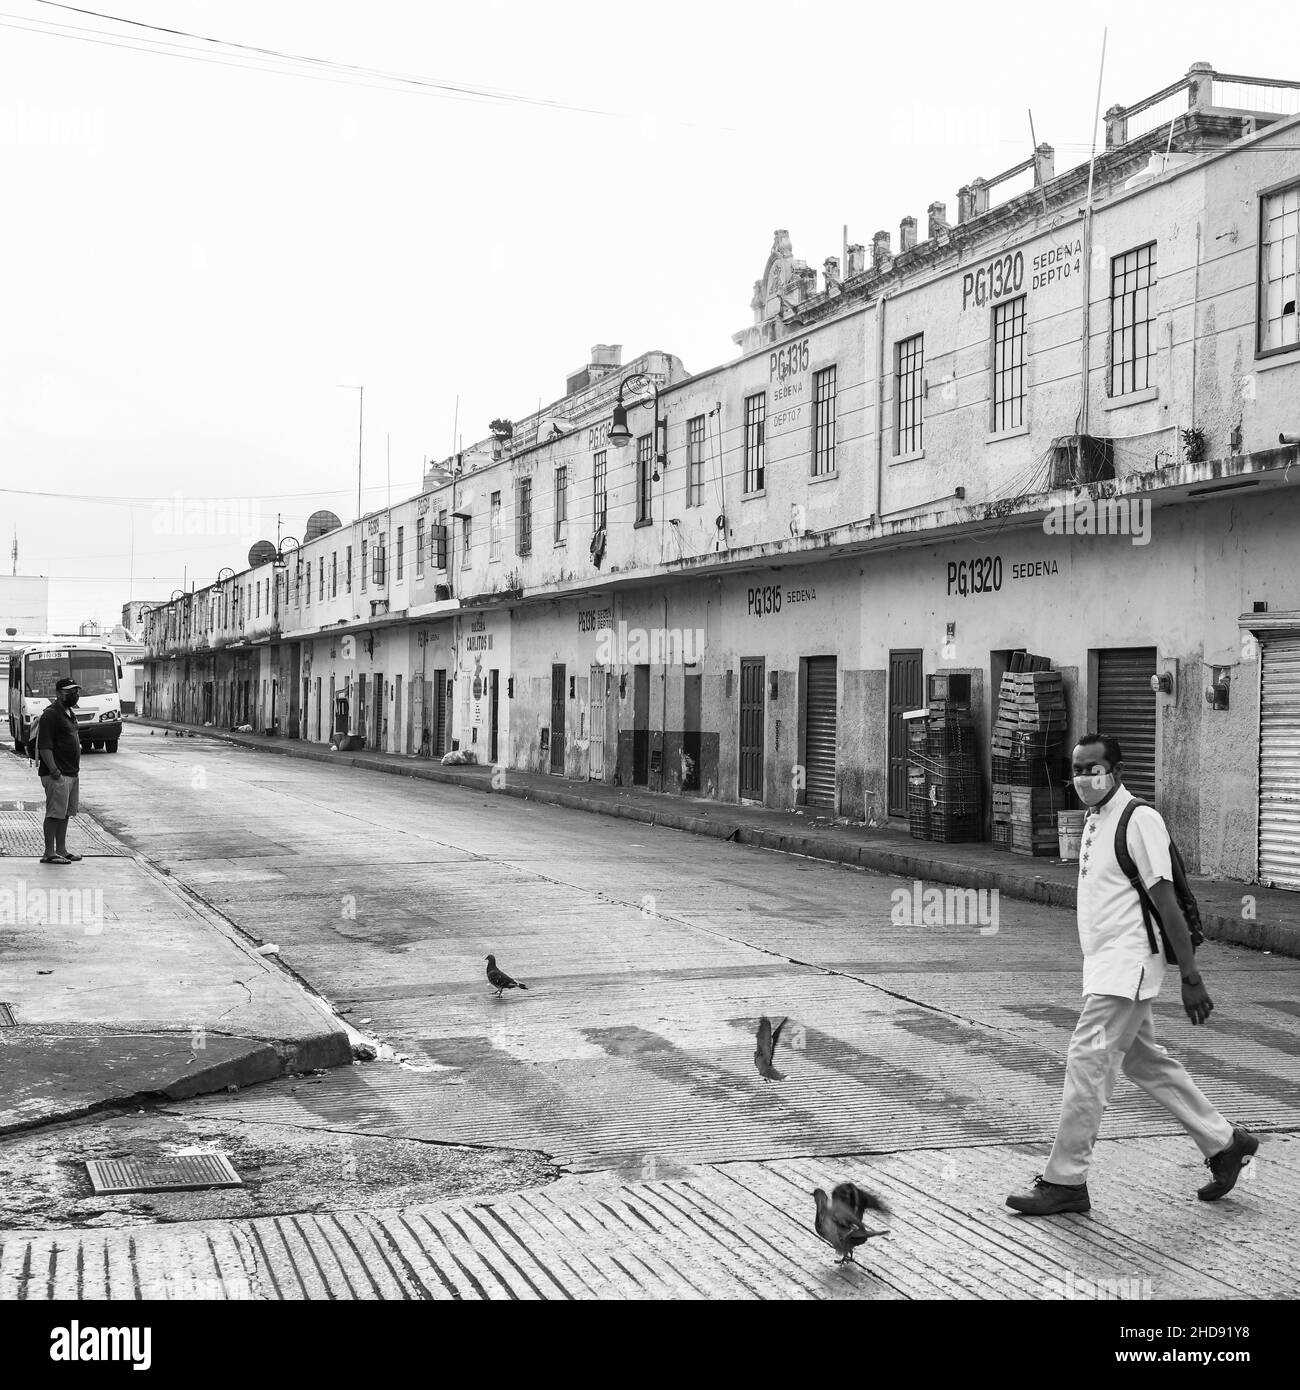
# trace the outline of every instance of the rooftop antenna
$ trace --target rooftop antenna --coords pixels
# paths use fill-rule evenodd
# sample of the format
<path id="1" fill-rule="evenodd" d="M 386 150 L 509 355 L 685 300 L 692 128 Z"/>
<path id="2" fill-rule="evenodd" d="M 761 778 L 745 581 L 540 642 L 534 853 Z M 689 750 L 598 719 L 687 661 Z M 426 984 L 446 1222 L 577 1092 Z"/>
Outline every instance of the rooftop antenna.
<path id="1" fill-rule="evenodd" d="M 1093 209 L 1093 197 L 1097 128 L 1099 118 L 1107 33 L 1104 27 L 1093 130 L 1084 229 L 1082 332 L 1082 395 L 1079 419 L 1079 436 L 1087 436 L 1089 428 L 1090 307 L 1092 246 L 1091 236 Z"/>
<path id="2" fill-rule="evenodd" d="M 453 448 L 452 452 L 456 453 L 456 443 L 458 436 L 459 395 L 457 393 L 455 404 L 455 408 L 453 428 Z"/>
<path id="3" fill-rule="evenodd" d="M 17 534 L 15 525 L 12 547 L 12 574 L 17 577 L 18 547 Z"/>
<path id="4" fill-rule="evenodd" d="M 386 432 L 386 456 L 387 478 L 387 506 L 391 511 L 391 434 Z"/>

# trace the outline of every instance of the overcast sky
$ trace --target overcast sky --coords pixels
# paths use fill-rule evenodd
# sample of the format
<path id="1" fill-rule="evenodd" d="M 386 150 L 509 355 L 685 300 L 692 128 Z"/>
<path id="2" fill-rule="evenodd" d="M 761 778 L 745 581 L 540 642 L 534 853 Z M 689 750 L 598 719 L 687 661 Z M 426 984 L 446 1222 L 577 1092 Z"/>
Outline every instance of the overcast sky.
<path id="1" fill-rule="evenodd" d="M 54 627 L 115 619 L 128 596 L 150 599 L 243 562 L 250 542 L 277 529 L 299 537 L 317 505 L 355 516 L 358 395 L 339 384 L 365 384 L 365 507 L 384 504 L 388 439 L 394 500 L 416 490 L 424 461 L 484 435 L 493 416 L 519 417 L 556 398 L 595 342 L 622 343 L 625 359 L 661 347 L 698 372 L 736 355 L 730 335 L 750 322 L 749 299 L 778 227 L 789 228 L 796 256 L 817 267 L 852 243 L 915 215 L 923 238 L 927 204 L 943 199 L 955 221 L 957 187 L 1020 162 L 1031 151 L 1028 110 L 1062 170 L 1088 159 L 1103 27 L 1109 26 L 1101 107 L 1141 100 L 1204 59 L 1226 72 L 1292 77 L 1276 23 L 1227 25 L 1221 3 L 955 6 L 664 0 L 657 4 L 296 0 L 103 0 L 102 13 L 231 42 L 510 96 L 461 98 L 318 64 L 249 71 L 257 56 L 185 38 L 186 57 L 120 46 L 166 41 L 165 35 L 27 0 L 9 0 L 0 19 L 0 536 L 5 574 L 16 525 L 20 573 L 51 576 Z M 160 498 L 235 500 L 231 534 L 172 536 L 159 529 Z"/>

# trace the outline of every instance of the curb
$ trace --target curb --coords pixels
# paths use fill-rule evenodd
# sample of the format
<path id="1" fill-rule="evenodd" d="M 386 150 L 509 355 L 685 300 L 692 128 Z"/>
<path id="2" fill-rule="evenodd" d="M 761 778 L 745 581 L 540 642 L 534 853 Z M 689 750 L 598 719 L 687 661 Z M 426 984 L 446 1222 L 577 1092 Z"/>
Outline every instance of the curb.
<path id="1" fill-rule="evenodd" d="M 982 890 L 995 890 L 1005 897 L 1070 910 L 1077 906 L 1076 886 L 992 867 L 952 863 L 921 852 L 773 830 L 693 814 L 670 804 L 654 808 L 625 803 L 602 803 L 556 787 L 493 786 L 484 764 L 477 773 L 464 773 L 432 763 L 415 762 L 410 768 L 360 754 L 332 753 L 326 748 L 288 739 L 275 742 L 148 718 L 136 718 L 131 722 L 159 728 L 182 728 L 191 736 L 211 737 L 237 746 L 315 761 L 468 787 L 484 792 L 585 812 L 606 815 L 885 874 Z M 1300 958 L 1300 926 L 1227 915 L 1202 908 L 1202 928 L 1206 939 Z M 1250 895 L 1253 885 L 1241 884 L 1242 896 Z"/>

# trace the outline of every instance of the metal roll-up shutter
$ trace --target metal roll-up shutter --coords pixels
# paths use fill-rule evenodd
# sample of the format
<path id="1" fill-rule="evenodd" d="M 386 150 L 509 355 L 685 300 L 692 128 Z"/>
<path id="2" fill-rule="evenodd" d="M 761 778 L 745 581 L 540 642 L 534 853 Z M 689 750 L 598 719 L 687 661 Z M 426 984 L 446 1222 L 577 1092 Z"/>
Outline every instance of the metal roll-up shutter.
<path id="1" fill-rule="evenodd" d="M 805 745 L 806 799 L 807 805 L 831 810 L 835 810 L 837 711 L 837 659 L 833 657 L 816 657 L 807 659 Z"/>
<path id="2" fill-rule="evenodd" d="M 1098 653 L 1097 732 L 1118 739 L 1123 756 L 1124 783 L 1135 796 L 1154 804 L 1155 793 L 1156 694 L 1150 689 L 1150 677 L 1157 672 L 1157 654 L 1154 648 L 1104 649 Z"/>
<path id="3" fill-rule="evenodd" d="M 1300 890 L 1300 637 L 1265 641 L 1262 646 L 1262 670 L 1260 732 L 1259 879 L 1267 887 Z"/>

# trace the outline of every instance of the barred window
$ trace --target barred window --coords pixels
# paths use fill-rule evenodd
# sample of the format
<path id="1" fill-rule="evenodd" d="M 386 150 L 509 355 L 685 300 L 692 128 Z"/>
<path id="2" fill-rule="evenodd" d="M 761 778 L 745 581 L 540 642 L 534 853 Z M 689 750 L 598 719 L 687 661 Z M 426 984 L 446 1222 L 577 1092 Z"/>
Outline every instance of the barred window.
<path id="1" fill-rule="evenodd" d="M 687 487 L 686 506 L 703 505 L 703 487 L 705 431 L 705 416 L 701 415 L 687 420 Z"/>
<path id="2" fill-rule="evenodd" d="M 812 471 L 813 476 L 822 476 L 835 472 L 835 457 L 836 404 L 837 390 L 835 365 L 814 374 L 814 441 Z"/>
<path id="3" fill-rule="evenodd" d="M 606 487 L 606 451 L 602 450 L 593 455 L 593 531 L 604 528 L 606 523 L 607 492 Z"/>
<path id="4" fill-rule="evenodd" d="M 418 517 L 416 524 L 416 549 L 415 553 L 417 577 L 423 576 L 425 568 L 425 540 L 426 522 L 424 517 Z"/>
<path id="5" fill-rule="evenodd" d="M 923 450 L 923 374 L 924 356 L 923 333 L 897 342 L 895 350 L 895 454 L 909 454 Z"/>
<path id="6" fill-rule="evenodd" d="M 331 573 L 330 596 L 333 600 L 337 595 L 338 567 L 338 556 L 337 551 L 332 553 L 331 562 Z"/>
<path id="7" fill-rule="evenodd" d="M 993 349 L 992 431 L 997 432 L 1018 428 L 1024 424 L 1025 380 L 1025 295 L 995 306 L 993 312 Z"/>
<path id="8" fill-rule="evenodd" d="M 1300 244 L 1300 183 L 1261 198 L 1258 350 L 1266 352 L 1294 346 L 1300 341 L 1297 325 L 1297 263 Z"/>
<path id="9" fill-rule="evenodd" d="M 557 465 L 555 469 L 554 482 L 555 492 L 554 521 L 554 539 L 558 544 L 563 538 L 563 528 L 567 522 L 567 507 L 568 473 L 567 465 Z"/>
<path id="10" fill-rule="evenodd" d="M 440 512 L 438 523 L 431 528 L 431 538 L 430 543 L 432 561 L 436 570 L 445 572 L 447 568 L 448 532 L 445 520 L 445 512 Z"/>
<path id="11" fill-rule="evenodd" d="M 346 560 L 345 583 L 346 592 L 351 593 L 352 589 L 353 547 L 350 545 L 346 547 Z"/>
<path id="12" fill-rule="evenodd" d="M 765 393 L 759 394 L 745 398 L 744 469 L 744 490 L 746 494 L 760 492 L 764 487 L 764 471 Z"/>
<path id="13" fill-rule="evenodd" d="M 369 575 L 367 554 L 368 550 L 368 538 L 363 536 L 361 540 L 360 557 L 360 588 L 362 592 L 366 592 L 368 584 L 368 575 Z"/>
<path id="14" fill-rule="evenodd" d="M 386 536 L 379 537 L 373 550 L 373 579 L 376 586 L 381 587 L 386 583 Z"/>
<path id="15" fill-rule="evenodd" d="M 531 478 L 520 478 L 518 483 L 516 519 L 517 539 L 517 554 L 525 557 L 531 553 L 531 538 L 532 534 L 531 521 Z"/>
<path id="16" fill-rule="evenodd" d="M 494 491 L 490 498 L 489 525 L 489 559 L 494 561 L 501 559 L 501 491 Z"/>
<path id="17" fill-rule="evenodd" d="M 318 598 L 322 603 L 325 598 L 325 570 L 324 557 L 323 553 L 319 557 L 318 569 L 319 571 L 319 585 Z"/>
<path id="18" fill-rule="evenodd" d="M 397 530 L 395 559 L 396 563 L 395 579 L 399 581 L 403 578 L 404 560 L 404 526 L 399 526 Z"/>
<path id="19" fill-rule="evenodd" d="M 462 517 L 462 550 L 461 569 L 470 569 L 471 561 L 471 532 L 472 518 L 468 515 Z"/>
<path id="20" fill-rule="evenodd" d="M 1146 389 L 1150 384 L 1150 368 L 1154 357 L 1153 340 L 1154 311 L 1150 292 L 1155 283 L 1155 242 L 1112 258 L 1110 306 L 1111 340 L 1111 365 L 1110 396 L 1119 396 Z"/>
<path id="21" fill-rule="evenodd" d="M 647 434 L 637 437 L 636 473 L 637 491 L 636 524 L 648 523 L 651 519 L 651 488 L 653 457 L 653 443 L 652 436 Z"/>

